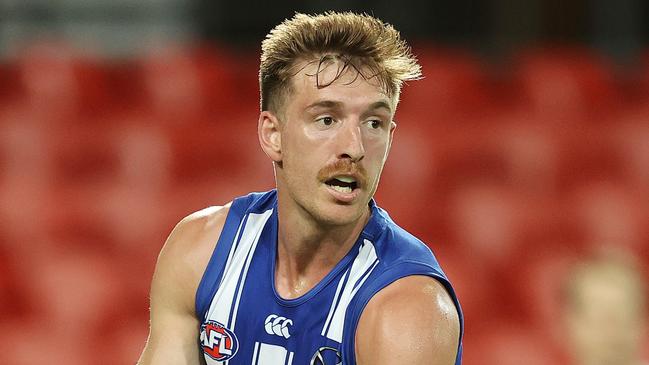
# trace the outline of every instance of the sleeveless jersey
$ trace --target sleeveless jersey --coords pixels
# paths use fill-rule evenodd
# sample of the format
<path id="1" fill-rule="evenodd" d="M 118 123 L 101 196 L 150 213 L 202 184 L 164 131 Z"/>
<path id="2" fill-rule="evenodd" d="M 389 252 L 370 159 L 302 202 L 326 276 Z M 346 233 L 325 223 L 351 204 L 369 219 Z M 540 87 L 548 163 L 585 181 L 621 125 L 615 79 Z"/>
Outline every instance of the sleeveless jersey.
<path id="1" fill-rule="evenodd" d="M 223 229 L 196 293 L 196 313 L 202 324 L 200 329 L 199 346 L 207 364 L 254 365 L 355 365 L 355 332 L 362 311 L 374 294 L 399 278 L 411 275 L 428 275 L 442 283 L 455 303 L 460 319 L 460 328 L 463 333 L 463 316 L 454 291 L 430 249 L 416 238 L 395 224 L 387 213 L 370 200 L 371 217 L 354 245 L 344 258 L 314 287 L 297 299 L 282 299 L 276 291 L 274 278 L 277 246 L 277 193 L 273 190 L 265 193 L 254 193 L 235 199 L 231 206 Z M 461 333 L 456 365 L 461 364 L 462 348 Z M 399 334 L 395 333 L 395 346 L 399 346 Z"/>

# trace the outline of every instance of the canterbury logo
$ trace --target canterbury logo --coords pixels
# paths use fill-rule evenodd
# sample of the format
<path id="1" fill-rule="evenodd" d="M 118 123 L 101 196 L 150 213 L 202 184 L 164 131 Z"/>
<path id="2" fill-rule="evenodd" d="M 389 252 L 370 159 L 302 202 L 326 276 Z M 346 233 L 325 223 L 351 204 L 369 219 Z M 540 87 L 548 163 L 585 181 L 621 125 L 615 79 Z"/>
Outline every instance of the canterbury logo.
<path id="1" fill-rule="evenodd" d="M 290 337 L 289 328 L 288 326 L 293 326 L 293 321 L 285 317 L 281 317 L 274 314 L 271 314 L 266 318 L 265 323 L 265 329 L 268 334 L 273 335 L 277 335 L 283 337 L 287 339 Z"/>

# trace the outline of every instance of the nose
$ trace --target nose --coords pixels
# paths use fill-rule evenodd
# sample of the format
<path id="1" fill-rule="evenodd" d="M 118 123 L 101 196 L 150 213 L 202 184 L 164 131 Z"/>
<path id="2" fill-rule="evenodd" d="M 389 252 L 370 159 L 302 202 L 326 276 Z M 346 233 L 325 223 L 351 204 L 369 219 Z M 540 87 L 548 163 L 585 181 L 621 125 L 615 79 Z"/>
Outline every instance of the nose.
<path id="1" fill-rule="evenodd" d="M 349 158 L 354 162 L 358 162 L 363 159 L 365 152 L 361 128 L 357 123 L 351 123 L 341 131 L 339 138 L 340 151 L 339 158 Z"/>

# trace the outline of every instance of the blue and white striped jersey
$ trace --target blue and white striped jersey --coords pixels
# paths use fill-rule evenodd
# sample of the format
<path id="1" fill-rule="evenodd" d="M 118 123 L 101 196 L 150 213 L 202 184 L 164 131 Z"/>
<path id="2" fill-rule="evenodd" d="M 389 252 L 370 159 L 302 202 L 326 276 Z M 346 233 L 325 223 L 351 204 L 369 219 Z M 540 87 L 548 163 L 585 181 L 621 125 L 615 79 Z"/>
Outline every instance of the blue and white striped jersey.
<path id="1" fill-rule="evenodd" d="M 458 309 L 462 326 L 463 320 L 459 304 L 452 287 L 429 248 L 393 222 L 385 211 L 370 202 L 371 217 L 352 249 L 321 282 L 301 297 L 289 300 L 281 298 L 276 292 L 274 279 L 277 245 L 277 199 L 276 190 L 263 193 L 253 193 L 234 200 L 215 249 L 198 288 L 196 296 L 196 313 L 202 321 L 199 344 L 207 364 L 252 365 L 313 365 L 355 364 L 355 331 L 362 311 L 373 295 L 397 279 L 410 275 L 426 275 L 436 278 L 446 287 Z M 460 343 L 456 365 L 460 364 L 462 348 Z"/>

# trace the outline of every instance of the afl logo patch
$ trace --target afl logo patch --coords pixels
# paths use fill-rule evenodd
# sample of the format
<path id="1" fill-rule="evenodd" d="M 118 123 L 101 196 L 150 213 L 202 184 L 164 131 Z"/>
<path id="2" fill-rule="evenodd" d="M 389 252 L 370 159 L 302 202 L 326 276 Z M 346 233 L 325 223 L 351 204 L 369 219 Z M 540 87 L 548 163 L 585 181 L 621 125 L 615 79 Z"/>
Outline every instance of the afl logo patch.
<path id="1" fill-rule="evenodd" d="M 239 345 L 235 334 L 220 323 L 215 321 L 209 321 L 201 325 L 200 341 L 203 352 L 215 360 L 220 361 L 225 361 L 235 356 Z"/>

